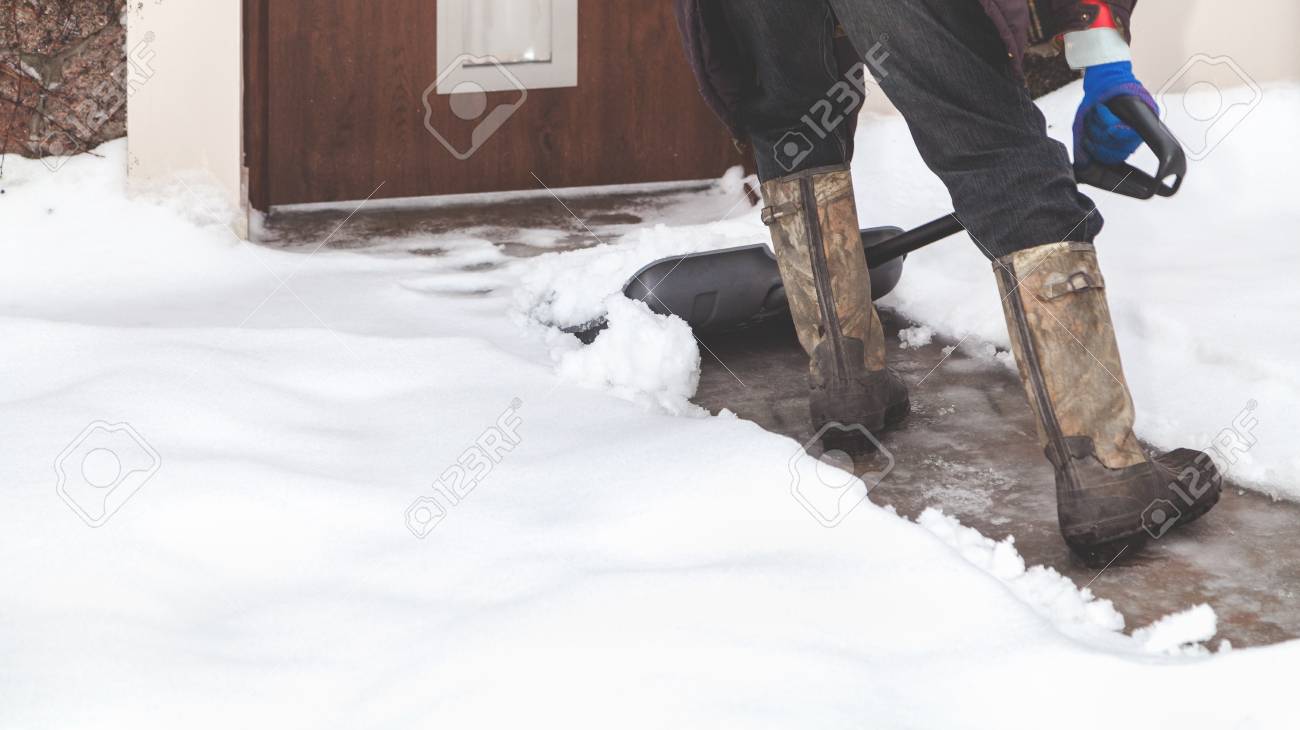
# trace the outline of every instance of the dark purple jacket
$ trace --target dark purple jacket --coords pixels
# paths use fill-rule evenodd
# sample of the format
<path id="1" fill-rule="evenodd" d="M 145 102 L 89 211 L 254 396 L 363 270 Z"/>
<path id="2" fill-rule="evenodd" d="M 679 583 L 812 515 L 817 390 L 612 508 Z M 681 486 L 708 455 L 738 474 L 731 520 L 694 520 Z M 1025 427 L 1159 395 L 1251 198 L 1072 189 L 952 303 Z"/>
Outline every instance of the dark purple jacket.
<path id="1" fill-rule="evenodd" d="M 689 61 L 695 73 L 704 99 L 727 126 L 735 139 L 743 138 L 737 112 L 746 90 L 753 84 L 754 70 L 727 26 L 721 0 L 675 0 L 677 20 Z M 1128 38 L 1130 17 L 1135 0 L 978 0 L 1004 40 L 1013 71 L 1018 77 L 1022 75 L 1022 60 L 1027 48 L 1053 38 L 1062 33 L 1088 27 L 1096 17 L 1100 1 L 1108 5 L 1122 33 Z M 850 48 L 846 63 L 844 49 L 838 49 L 845 72 L 856 60 Z"/>

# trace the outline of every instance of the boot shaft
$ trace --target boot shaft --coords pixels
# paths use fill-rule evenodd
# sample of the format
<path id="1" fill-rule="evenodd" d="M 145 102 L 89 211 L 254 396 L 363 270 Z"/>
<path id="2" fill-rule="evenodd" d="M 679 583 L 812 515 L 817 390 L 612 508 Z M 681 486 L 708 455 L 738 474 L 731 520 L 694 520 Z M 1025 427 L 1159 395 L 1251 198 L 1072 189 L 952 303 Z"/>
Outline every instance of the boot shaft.
<path id="1" fill-rule="evenodd" d="M 994 264 L 1015 358 L 1036 418 L 1041 443 L 1053 463 L 1062 464 L 1072 452 L 1089 451 L 1108 469 L 1121 469 L 1147 461 L 1133 431 L 1134 409 L 1125 379 L 1105 293 L 1105 285 L 1092 243 L 1061 242 L 1023 250 L 998 259 Z"/>
<path id="2" fill-rule="evenodd" d="M 885 369 L 884 333 L 872 302 L 869 272 L 862 247 L 850 172 L 846 166 L 813 169 L 763 183 L 762 190 L 766 206 L 762 214 L 769 228 L 799 341 L 811 358 L 814 379 L 826 380 L 856 377 L 862 372 Z"/>

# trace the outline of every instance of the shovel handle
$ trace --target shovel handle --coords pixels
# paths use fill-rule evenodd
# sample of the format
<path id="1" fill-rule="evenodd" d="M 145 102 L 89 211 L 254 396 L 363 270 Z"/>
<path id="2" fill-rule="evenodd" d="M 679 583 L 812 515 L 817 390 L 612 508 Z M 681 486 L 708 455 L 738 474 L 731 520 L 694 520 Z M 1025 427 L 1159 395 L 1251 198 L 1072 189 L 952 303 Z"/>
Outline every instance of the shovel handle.
<path id="1" fill-rule="evenodd" d="M 1134 129 L 1156 156 L 1158 163 L 1154 176 L 1126 163 L 1111 165 L 1096 163 L 1073 167 L 1077 182 L 1139 199 L 1148 199 L 1156 195 L 1169 198 L 1179 190 L 1187 169 L 1185 153 L 1175 137 L 1146 103 L 1135 96 L 1120 96 L 1106 102 L 1107 107 L 1122 121 Z M 949 214 L 902 233 L 880 240 L 880 229 L 862 230 L 863 243 L 869 268 L 874 269 L 932 243 L 965 230 L 954 214 Z M 566 330 L 576 334 L 585 342 L 590 342 L 606 325 L 604 317 Z M 667 274 L 674 272 L 683 257 L 660 260 L 645 268 L 643 272 L 668 263 Z M 646 298 L 628 294 L 630 286 L 643 284 L 635 276 L 623 291 L 633 298 Z M 771 263 L 772 253 L 764 251 L 767 262 Z M 692 254 L 687 257 L 704 257 L 710 254 Z M 746 247 L 732 252 L 745 253 Z M 1163 182 L 1172 175 L 1172 183 Z M 896 283 L 899 270 L 894 273 Z"/>
<path id="2" fill-rule="evenodd" d="M 1172 197 L 1180 188 L 1187 169 L 1185 153 L 1176 138 L 1147 104 L 1138 97 L 1129 95 L 1116 97 L 1106 102 L 1106 106 L 1123 122 L 1134 129 L 1156 156 L 1158 163 L 1156 174 L 1151 175 L 1127 163 L 1075 165 L 1076 181 L 1095 187 L 1139 199 L 1148 199 L 1156 195 Z M 1169 185 L 1163 181 L 1173 175 L 1174 181 Z"/>
<path id="3" fill-rule="evenodd" d="M 1107 107 L 1126 124 L 1134 129 L 1156 156 L 1158 163 L 1156 174 L 1152 175 L 1126 163 L 1111 165 L 1096 163 L 1075 167 L 1076 180 L 1094 187 L 1140 199 L 1148 199 L 1156 195 L 1171 197 L 1179 190 L 1187 170 L 1186 156 L 1177 139 L 1145 102 L 1134 96 L 1120 96 L 1106 102 Z M 866 248 L 869 268 L 878 266 L 964 230 L 954 215 L 950 214 Z M 1172 183 L 1162 182 L 1170 176 L 1174 176 Z"/>
<path id="4" fill-rule="evenodd" d="M 905 255 L 939 240 L 963 231 L 963 227 L 954 214 L 949 214 L 899 234 L 865 249 L 869 268 L 876 268 L 894 259 Z"/>

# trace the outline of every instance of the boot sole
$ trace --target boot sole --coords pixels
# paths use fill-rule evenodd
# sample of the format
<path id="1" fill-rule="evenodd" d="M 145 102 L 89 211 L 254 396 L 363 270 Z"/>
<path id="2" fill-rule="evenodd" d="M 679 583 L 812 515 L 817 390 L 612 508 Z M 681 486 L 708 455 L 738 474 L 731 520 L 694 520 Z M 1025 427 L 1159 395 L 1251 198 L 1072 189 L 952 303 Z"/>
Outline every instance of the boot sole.
<path id="1" fill-rule="evenodd" d="M 1174 528 L 1192 523 L 1209 512 L 1218 502 L 1222 493 L 1222 476 L 1215 467 L 1212 477 L 1213 481 L 1212 485 L 1201 498 L 1195 500 L 1191 506 L 1185 505 L 1182 508 L 1182 515 L 1175 524 Z M 1177 465 L 1188 462 L 1187 454 L 1197 453 L 1193 449 L 1179 448 L 1155 459 L 1165 464 L 1168 468 L 1172 468 L 1177 472 Z"/>
<path id="2" fill-rule="evenodd" d="M 910 413 L 910 398 L 906 398 L 900 403 L 887 409 L 884 413 L 882 428 L 887 429 L 897 427 L 905 420 Z"/>
<path id="3" fill-rule="evenodd" d="M 1169 528 L 1157 537 L 1151 535 L 1141 524 L 1141 517 L 1137 517 L 1139 525 L 1137 530 L 1126 529 L 1117 534 L 1110 534 L 1103 538 L 1098 535 L 1108 532 L 1104 529 L 1093 528 L 1085 530 L 1062 531 L 1064 539 L 1073 554 L 1091 568 L 1101 568 L 1107 566 L 1126 549 L 1131 550 L 1133 554 L 1150 542 L 1161 539 L 1170 532 L 1193 522 L 1208 513 L 1220 499 L 1221 491 L 1216 487 L 1211 496 L 1207 496 L 1196 502 L 1197 509 L 1185 511 Z M 1111 523 L 1132 524 L 1133 517 L 1115 519 Z"/>
<path id="4" fill-rule="evenodd" d="M 831 428 L 822 435 L 820 442 L 825 450 L 837 450 L 852 454 L 867 454 L 879 451 L 879 444 L 855 428 L 847 429 Z M 869 432 L 874 436 L 894 428 L 901 424 L 910 413 L 910 398 L 883 411 L 879 411 L 862 418 L 860 423 L 853 424 Z M 826 429 L 834 424 L 843 422 L 828 421 L 822 424 L 818 430 Z"/>
<path id="5" fill-rule="evenodd" d="M 820 440 L 820 444 L 826 452 L 835 451 L 841 451 L 852 456 L 872 454 L 879 450 L 878 444 L 861 432 L 856 430 L 846 431 L 835 429 L 823 435 Z"/>
<path id="6" fill-rule="evenodd" d="M 1124 547 L 1138 547 L 1148 542 L 1161 539 L 1171 531 L 1192 523 L 1206 514 L 1218 503 L 1222 492 L 1222 476 L 1210 461 L 1207 466 L 1196 459 L 1201 453 L 1191 449 L 1179 448 L 1152 459 L 1153 464 L 1159 466 L 1155 473 L 1170 482 L 1158 482 L 1157 499 L 1167 499 L 1177 512 L 1171 518 L 1161 517 L 1161 522 L 1152 526 L 1147 523 L 1147 510 L 1156 506 L 1154 502 L 1139 512 L 1135 510 L 1112 515 L 1108 518 L 1070 526 L 1062 523 L 1061 532 L 1072 551 L 1090 565 L 1111 559 Z M 1065 499 L 1058 471 L 1057 491 L 1059 505 Z M 1192 466 L 1196 474 L 1187 474 L 1188 465 Z M 1075 510 L 1089 511 L 1081 505 L 1076 505 Z M 1200 491 L 1193 497 L 1191 491 Z"/>
<path id="7" fill-rule="evenodd" d="M 1072 554 L 1088 567 L 1094 569 L 1103 569 L 1111 565 L 1123 555 L 1136 556 L 1149 540 L 1148 536 L 1144 531 L 1137 534 L 1091 544 L 1074 544 L 1069 538 L 1065 539 Z"/>

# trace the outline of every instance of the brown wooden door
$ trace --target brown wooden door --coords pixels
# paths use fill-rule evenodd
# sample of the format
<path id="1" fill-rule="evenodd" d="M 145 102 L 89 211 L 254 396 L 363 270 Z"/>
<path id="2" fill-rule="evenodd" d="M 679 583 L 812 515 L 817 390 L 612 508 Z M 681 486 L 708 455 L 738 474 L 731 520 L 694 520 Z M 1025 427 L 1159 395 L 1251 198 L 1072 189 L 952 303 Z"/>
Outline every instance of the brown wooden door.
<path id="1" fill-rule="evenodd" d="M 423 92 L 438 76 L 436 40 L 436 0 L 246 0 L 246 155 L 253 206 L 363 199 L 383 183 L 376 198 L 531 189 L 540 187 L 534 173 L 549 187 L 579 186 L 709 178 L 742 161 L 723 129 L 701 100 L 683 55 L 669 0 L 580 0 L 578 14 L 578 86 L 569 88 L 529 90 L 526 101 L 472 157 L 460 161 L 425 128 Z M 430 121 L 435 125 L 457 123 L 443 104 Z M 493 92 L 490 105 L 508 92 Z"/>

